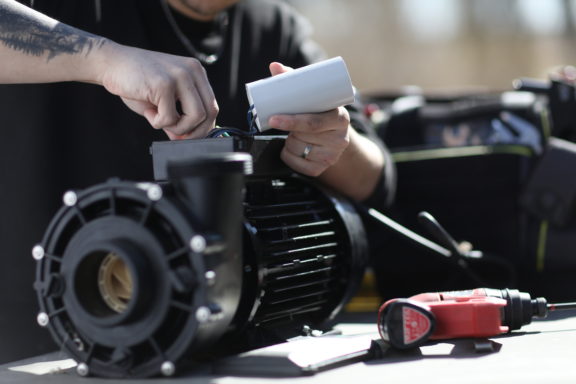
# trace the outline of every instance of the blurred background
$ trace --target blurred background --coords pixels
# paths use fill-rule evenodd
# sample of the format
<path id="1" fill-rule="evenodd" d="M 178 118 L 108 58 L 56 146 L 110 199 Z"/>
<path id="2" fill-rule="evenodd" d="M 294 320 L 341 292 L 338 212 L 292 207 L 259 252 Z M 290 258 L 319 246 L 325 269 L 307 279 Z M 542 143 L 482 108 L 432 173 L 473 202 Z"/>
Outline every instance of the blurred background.
<path id="1" fill-rule="evenodd" d="M 356 87 L 366 95 L 394 90 L 407 85 L 419 85 L 427 91 L 467 89 L 471 87 L 486 87 L 492 90 L 510 90 L 512 79 L 519 77 L 545 77 L 551 68 L 565 64 L 576 64 L 576 0 L 332 0 L 287 0 L 310 20 L 315 29 L 314 38 L 326 51 L 329 56 L 344 56 Z"/>

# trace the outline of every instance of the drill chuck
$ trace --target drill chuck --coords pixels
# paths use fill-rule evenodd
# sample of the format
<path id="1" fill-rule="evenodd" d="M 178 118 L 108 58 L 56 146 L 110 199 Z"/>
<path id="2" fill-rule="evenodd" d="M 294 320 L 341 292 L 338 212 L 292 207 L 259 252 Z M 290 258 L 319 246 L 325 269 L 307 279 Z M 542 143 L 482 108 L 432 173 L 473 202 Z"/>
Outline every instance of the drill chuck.
<path id="1" fill-rule="evenodd" d="M 520 329 L 521 327 L 530 323 L 534 317 L 541 318 L 546 317 L 548 313 L 547 302 L 545 298 L 541 297 L 532 299 L 530 294 L 513 289 L 484 289 L 486 296 L 501 298 L 506 300 L 507 304 L 503 309 L 502 320 L 502 324 L 508 327 L 510 331 Z"/>

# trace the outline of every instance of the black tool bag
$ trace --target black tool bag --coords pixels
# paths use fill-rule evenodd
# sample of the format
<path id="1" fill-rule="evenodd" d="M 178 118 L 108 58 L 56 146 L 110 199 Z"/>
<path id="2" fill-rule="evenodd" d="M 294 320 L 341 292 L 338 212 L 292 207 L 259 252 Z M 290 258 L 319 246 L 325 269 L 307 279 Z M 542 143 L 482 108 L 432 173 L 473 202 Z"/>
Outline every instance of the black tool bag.
<path id="1" fill-rule="evenodd" d="M 532 289 L 540 294 L 560 300 L 573 300 L 576 296 L 576 144 L 562 139 L 552 138 L 548 142 L 545 153 L 538 161 L 526 186 L 520 198 L 521 207 L 530 216 L 530 221 L 538 223 L 538 232 L 532 234 L 537 240 L 537 247 L 531 255 L 534 266 L 527 278 Z"/>
<path id="2" fill-rule="evenodd" d="M 576 223 L 573 219 L 576 200 L 576 177 L 569 178 L 571 170 L 576 169 L 576 145 L 552 140 L 548 146 L 544 139 L 549 131 L 546 100 L 535 94 L 517 92 L 504 94 L 435 99 L 414 96 L 377 101 L 387 117 L 380 124 L 380 135 L 391 149 L 396 162 L 398 178 L 397 199 L 389 215 L 400 223 L 424 236 L 434 240 L 418 223 L 417 216 L 422 210 L 431 213 L 456 240 L 483 252 L 484 258 L 463 265 L 417 246 L 405 238 L 384 230 L 373 261 L 380 292 L 383 297 L 405 297 L 418 292 L 470 288 L 479 284 L 494 287 L 513 287 L 556 300 L 576 298 L 576 279 L 570 277 L 576 272 L 576 255 L 570 255 L 572 242 L 576 243 Z M 471 269 L 479 279 L 471 279 L 467 269 Z M 547 188 L 544 193 L 540 187 L 545 184 Z M 549 173 L 553 167 L 557 172 Z"/>

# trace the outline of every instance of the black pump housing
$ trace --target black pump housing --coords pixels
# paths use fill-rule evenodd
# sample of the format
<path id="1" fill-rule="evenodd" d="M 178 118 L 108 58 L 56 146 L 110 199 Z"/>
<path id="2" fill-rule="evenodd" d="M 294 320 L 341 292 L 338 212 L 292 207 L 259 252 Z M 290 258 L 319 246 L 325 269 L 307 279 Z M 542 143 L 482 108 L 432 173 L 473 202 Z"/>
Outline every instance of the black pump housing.
<path id="1" fill-rule="evenodd" d="M 278 160 L 284 139 L 272 137 L 230 138 L 155 143 L 152 148 L 156 180 L 153 184 L 112 180 L 79 192 L 69 191 L 64 196 L 64 205 L 52 220 L 41 243 L 34 247 L 33 254 L 38 261 L 35 287 L 40 307 L 38 322 L 49 329 L 56 343 L 78 362 L 78 374 L 114 377 L 171 376 L 186 365 L 208 355 L 218 356 L 233 352 L 229 345 L 243 339 L 245 349 L 272 343 L 298 335 L 304 325 L 321 328 L 332 320 L 359 284 L 367 259 L 366 239 L 360 217 L 348 201 L 293 173 Z"/>

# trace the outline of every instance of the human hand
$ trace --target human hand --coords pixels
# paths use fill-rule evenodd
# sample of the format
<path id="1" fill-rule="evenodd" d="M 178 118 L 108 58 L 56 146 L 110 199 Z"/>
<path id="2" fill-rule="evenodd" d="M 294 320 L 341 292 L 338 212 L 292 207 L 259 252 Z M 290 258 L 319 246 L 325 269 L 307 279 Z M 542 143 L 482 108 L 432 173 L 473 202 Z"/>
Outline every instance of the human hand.
<path id="1" fill-rule="evenodd" d="M 164 130 L 170 139 L 199 138 L 204 137 L 214 126 L 219 109 L 204 69 L 196 59 L 153 52 L 107 42 L 102 48 L 104 52 L 103 69 L 99 81 L 108 91 L 121 97 L 125 104 L 133 111 L 145 117 L 154 128 Z M 181 111 L 176 107 L 179 102 Z"/>
<path id="2" fill-rule="evenodd" d="M 282 160 L 294 170 L 305 175 L 316 177 L 320 175 L 329 168 L 337 163 L 341 156 L 348 146 L 350 141 L 350 134 L 349 129 L 350 117 L 347 111 L 343 106 L 329 111 L 321 113 L 290 115 L 276 115 L 271 117 L 268 123 L 270 127 L 289 132 L 281 156 Z M 270 71 L 273 76 L 292 70 L 293 69 L 275 62 L 270 64 Z"/>

